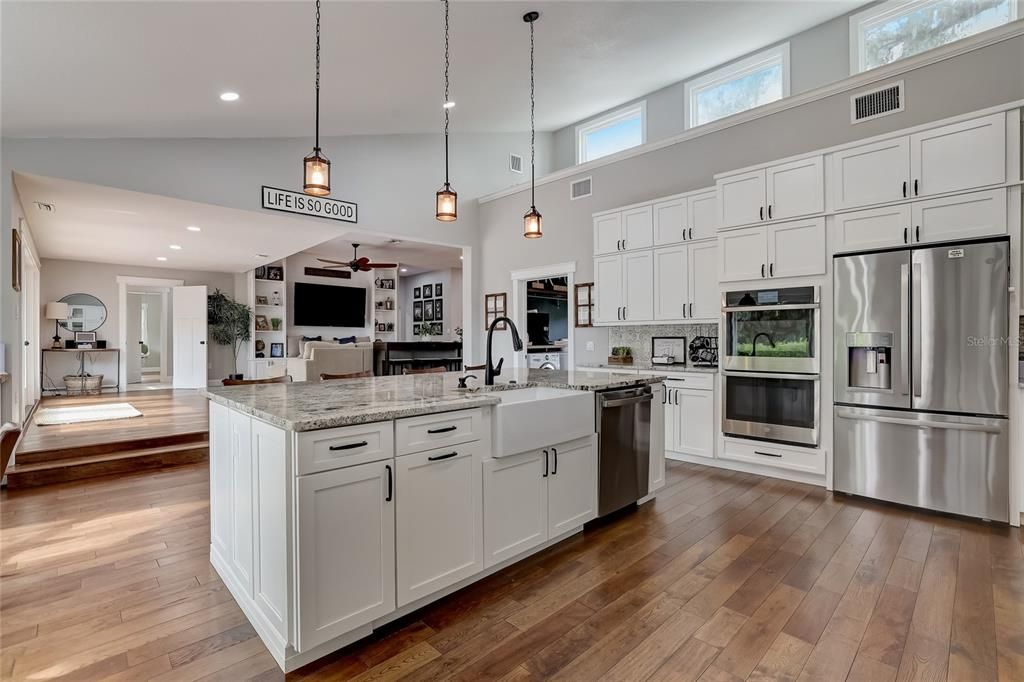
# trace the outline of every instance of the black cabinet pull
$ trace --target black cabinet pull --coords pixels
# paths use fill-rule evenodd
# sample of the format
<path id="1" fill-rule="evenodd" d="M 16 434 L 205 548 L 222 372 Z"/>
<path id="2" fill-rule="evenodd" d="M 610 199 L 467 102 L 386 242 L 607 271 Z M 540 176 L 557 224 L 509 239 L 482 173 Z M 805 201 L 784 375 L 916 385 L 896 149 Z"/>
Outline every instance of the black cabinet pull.
<path id="1" fill-rule="evenodd" d="M 768 206 L 768 216 L 770 220 L 772 217 L 772 206 L 770 203 Z"/>
<path id="2" fill-rule="evenodd" d="M 435 434 L 445 433 L 457 430 L 457 426 L 453 425 L 448 426 L 436 429 L 428 429 L 427 433 L 432 435 Z"/>
<path id="3" fill-rule="evenodd" d="M 627 313 L 628 313 L 628 309 L 627 306 L 623 306 L 623 320 L 626 320 L 628 316 Z"/>
<path id="4" fill-rule="evenodd" d="M 553 458 L 553 468 L 551 474 L 553 475 L 557 475 L 558 463 L 558 454 L 556 448 L 552 448 Z"/>
<path id="5" fill-rule="evenodd" d="M 689 305 L 689 317 L 692 318 L 693 316 L 692 308 L 693 306 L 692 301 Z"/>
<path id="6" fill-rule="evenodd" d="M 386 465 L 387 475 L 388 480 L 387 483 L 387 494 L 385 500 L 387 502 L 392 501 L 393 495 L 393 473 L 391 465 Z"/>
<path id="7" fill-rule="evenodd" d="M 693 239 L 692 232 L 692 228 L 693 227 L 689 228 L 689 239 L 691 240 Z"/>
<path id="8" fill-rule="evenodd" d="M 769 264 L 769 275 L 770 277 L 774 277 L 773 268 L 774 270 L 774 263 L 770 263 L 772 264 Z"/>
<path id="9" fill-rule="evenodd" d="M 919 192 L 918 179 L 914 179 L 914 192 L 915 196 L 919 195 Z"/>
<path id="10" fill-rule="evenodd" d="M 447 454 L 442 455 L 428 456 L 428 461 L 439 461 L 449 459 L 457 456 L 459 454 L 454 451 Z"/>
<path id="11" fill-rule="evenodd" d="M 548 477 L 549 473 L 548 471 L 549 465 L 549 452 L 546 448 L 544 451 L 543 449 L 544 457 L 544 468 L 543 477 Z"/>
<path id="12" fill-rule="evenodd" d="M 765 276 L 765 264 L 762 264 L 761 267 L 761 277 L 764 278 Z"/>
<path id="13" fill-rule="evenodd" d="M 907 244 L 908 242 L 908 228 L 904 227 L 903 233 L 904 243 Z"/>
<path id="14" fill-rule="evenodd" d="M 764 220 L 764 208 L 762 205 L 759 209 L 759 218 L 760 220 Z"/>
<path id="15" fill-rule="evenodd" d="M 329 451 L 337 451 L 354 449 L 367 446 L 369 442 L 364 440 L 360 442 L 341 445 L 329 446 Z"/>
<path id="16" fill-rule="evenodd" d="M 760 451 L 756 451 L 755 449 L 754 454 L 770 457 L 781 458 L 782 456 L 781 454 L 771 453 Z"/>
<path id="17" fill-rule="evenodd" d="M 920 242 L 920 227 L 918 224 L 915 228 L 915 233 L 916 241 Z"/>
<path id="18" fill-rule="evenodd" d="M 907 198 L 907 181 L 903 181 L 902 186 L 902 192 L 903 198 Z"/>
<path id="19" fill-rule="evenodd" d="M 662 394 L 663 392 L 662 400 L 662 404 L 665 405 L 667 401 L 667 391 L 663 389 Z"/>

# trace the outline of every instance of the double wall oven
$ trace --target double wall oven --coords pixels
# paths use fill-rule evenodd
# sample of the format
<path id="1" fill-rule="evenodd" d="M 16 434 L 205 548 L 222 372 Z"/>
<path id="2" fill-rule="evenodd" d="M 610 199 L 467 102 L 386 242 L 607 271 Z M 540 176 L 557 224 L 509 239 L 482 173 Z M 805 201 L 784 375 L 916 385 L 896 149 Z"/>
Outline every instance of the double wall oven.
<path id="1" fill-rule="evenodd" d="M 725 292 L 722 298 L 722 331 L 724 342 L 720 349 L 723 400 L 722 425 L 724 435 L 814 446 L 818 445 L 820 418 L 820 289 L 816 286 L 797 287 Z"/>

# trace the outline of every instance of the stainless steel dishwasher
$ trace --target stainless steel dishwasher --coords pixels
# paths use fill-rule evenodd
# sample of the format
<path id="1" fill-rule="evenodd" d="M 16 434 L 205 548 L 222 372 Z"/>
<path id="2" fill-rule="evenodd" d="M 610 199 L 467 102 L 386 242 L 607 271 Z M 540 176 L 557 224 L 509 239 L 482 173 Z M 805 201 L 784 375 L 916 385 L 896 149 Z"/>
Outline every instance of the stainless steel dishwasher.
<path id="1" fill-rule="evenodd" d="M 603 516 L 632 504 L 648 493 L 650 450 L 652 391 L 650 385 L 632 388 L 603 391 L 597 394 L 596 411 L 599 446 L 599 487 L 598 516 Z"/>

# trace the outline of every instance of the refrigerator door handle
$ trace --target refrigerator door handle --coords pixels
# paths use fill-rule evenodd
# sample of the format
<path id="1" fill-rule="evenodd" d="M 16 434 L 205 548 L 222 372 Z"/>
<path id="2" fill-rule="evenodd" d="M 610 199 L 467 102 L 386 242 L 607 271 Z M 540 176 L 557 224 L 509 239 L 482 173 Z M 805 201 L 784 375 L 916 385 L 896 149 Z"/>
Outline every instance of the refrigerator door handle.
<path id="1" fill-rule="evenodd" d="M 901 265 L 900 283 L 900 374 L 901 386 L 900 390 L 902 395 L 909 395 L 910 385 L 909 375 L 910 369 L 909 346 L 910 342 L 909 317 L 909 292 L 910 288 L 909 265 L 905 263 Z"/>
<path id="2" fill-rule="evenodd" d="M 857 408 L 837 407 L 835 414 L 840 418 L 889 424 L 918 428 L 928 428 L 997 433 L 1001 431 L 999 420 L 995 418 L 971 418 L 971 422 L 952 419 L 944 419 L 936 414 L 933 419 L 921 413 L 916 413 L 920 418 L 906 418 L 881 414 L 876 410 L 861 410 Z"/>
<path id="3" fill-rule="evenodd" d="M 922 389 L 922 333 L 921 329 L 922 321 L 922 264 L 916 261 L 912 266 L 912 287 L 911 310 L 912 322 L 911 327 L 912 341 L 913 345 L 911 350 L 913 367 L 912 371 L 913 397 L 917 398 L 921 397 Z"/>

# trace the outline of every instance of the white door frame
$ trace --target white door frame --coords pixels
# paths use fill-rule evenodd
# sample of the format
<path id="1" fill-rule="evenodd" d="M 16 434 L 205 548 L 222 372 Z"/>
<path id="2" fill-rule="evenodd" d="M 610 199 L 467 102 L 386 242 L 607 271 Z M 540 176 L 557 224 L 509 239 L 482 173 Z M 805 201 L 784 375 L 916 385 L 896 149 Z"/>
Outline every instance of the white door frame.
<path id="1" fill-rule="evenodd" d="M 22 287 L 19 295 L 22 331 L 21 340 L 21 360 L 22 386 L 17 388 L 12 387 L 12 396 L 16 390 L 20 391 L 20 399 L 15 401 L 18 413 L 11 412 L 16 423 L 22 423 L 31 408 L 41 398 L 40 371 L 42 349 L 40 345 L 41 310 L 40 301 L 40 264 L 29 233 L 23 229 L 20 230 L 22 238 Z"/>
<path id="2" fill-rule="evenodd" d="M 118 387 L 118 391 L 125 391 L 127 387 L 127 328 L 126 324 L 127 312 L 127 294 L 129 286 L 143 286 L 161 288 L 169 288 L 184 285 L 184 280 L 178 279 L 166 279 L 117 275 L 116 280 L 118 287 L 118 348 L 120 348 L 119 370 L 120 380 Z M 161 370 L 161 380 L 165 381 L 165 370 Z M 165 367 L 162 354 L 162 367 Z M 162 336 L 166 340 L 166 331 Z"/>
<path id="3" fill-rule="evenodd" d="M 575 299 L 574 286 L 576 262 L 572 261 L 513 271 L 510 274 L 512 282 L 512 304 L 508 315 L 514 322 L 524 340 L 524 349 L 528 342 L 527 319 L 527 296 L 526 285 L 528 281 L 557 277 L 566 277 L 569 301 L 567 360 L 565 369 L 574 368 L 575 321 L 572 312 Z M 526 353 L 514 353 L 513 358 L 513 367 L 525 367 Z"/>

